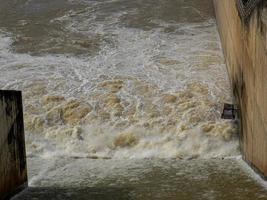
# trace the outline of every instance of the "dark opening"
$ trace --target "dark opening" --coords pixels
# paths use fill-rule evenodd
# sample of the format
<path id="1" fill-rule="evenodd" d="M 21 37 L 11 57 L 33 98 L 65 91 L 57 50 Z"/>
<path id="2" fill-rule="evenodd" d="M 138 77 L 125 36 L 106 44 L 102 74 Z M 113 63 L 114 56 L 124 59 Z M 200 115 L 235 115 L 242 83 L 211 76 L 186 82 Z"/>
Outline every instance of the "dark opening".
<path id="1" fill-rule="evenodd" d="M 248 0 L 242 0 L 242 3 L 245 5 L 250 1 Z"/>

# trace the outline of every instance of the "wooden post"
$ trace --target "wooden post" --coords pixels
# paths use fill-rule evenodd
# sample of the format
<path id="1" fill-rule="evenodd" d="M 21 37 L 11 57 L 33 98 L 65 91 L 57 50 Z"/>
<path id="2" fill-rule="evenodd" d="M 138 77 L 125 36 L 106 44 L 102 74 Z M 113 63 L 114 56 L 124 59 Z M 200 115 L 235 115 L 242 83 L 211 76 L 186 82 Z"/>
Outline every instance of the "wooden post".
<path id="1" fill-rule="evenodd" d="M 7 199 L 27 186 L 27 174 L 26 159 L 25 144 L 24 133 L 23 114 L 22 99 L 21 92 L 17 91 L 4 91 L 0 90 L 0 199 Z"/>

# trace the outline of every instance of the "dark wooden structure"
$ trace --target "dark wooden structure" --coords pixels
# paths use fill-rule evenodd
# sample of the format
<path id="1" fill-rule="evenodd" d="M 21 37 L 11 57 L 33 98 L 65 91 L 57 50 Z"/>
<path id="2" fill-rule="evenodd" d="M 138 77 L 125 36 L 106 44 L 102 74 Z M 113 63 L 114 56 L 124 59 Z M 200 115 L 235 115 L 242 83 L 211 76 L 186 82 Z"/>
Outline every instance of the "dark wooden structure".
<path id="1" fill-rule="evenodd" d="M 27 178 L 26 159 L 25 146 L 24 135 L 23 116 L 22 99 L 21 92 L 17 91 L 0 91 L 0 199 L 7 199 L 14 194 L 27 186 Z"/>

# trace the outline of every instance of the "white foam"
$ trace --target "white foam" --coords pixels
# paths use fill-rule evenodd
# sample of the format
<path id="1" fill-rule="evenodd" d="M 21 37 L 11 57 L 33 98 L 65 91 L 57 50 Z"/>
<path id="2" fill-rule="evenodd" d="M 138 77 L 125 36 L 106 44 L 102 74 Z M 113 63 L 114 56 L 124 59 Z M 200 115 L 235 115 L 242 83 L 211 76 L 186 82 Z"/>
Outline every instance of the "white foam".
<path id="1" fill-rule="evenodd" d="M 31 56 L 27 54 L 19 54 L 12 51 L 13 37 L 11 33 L 0 33 L 0 65 L 1 69 L 0 86 L 4 89 L 18 89 L 23 90 L 26 118 L 30 120 L 35 117 L 39 120 L 44 120 L 39 129 L 27 130 L 28 152 L 32 155 L 41 155 L 45 157 L 52 157 L 56 155 L 112 157 L 116 158 L 177 157 L 185 158 L 198 157 L 220 157 L 238 154 L 238 141 L 234 136 L 230 141 L 226 141 L 218 135 L 231 127 L 231 122 L 223 128 L 219 129 L 225 122 L 220 121 L 218 105 L 226 101 L 231 101 L 231 94 L 214 20 L 196 24 L 186 24 L 158 22 L 159 27 L 147 31 L 132 28 L 122 27 L 117 24 L 122 13 L 111 16 L 104 22 L 95 22 L 94 17 L 88 18 L 86 13 L 71 13 L 54 20 L 65 21 L 67 29 L 85 34 L 110 34 L 114 45 L 101 46 L 100 52 L 94 56 L 80 57 L 60 55 Z M 82 140 L 73 135 L 73 131 L 79 125 L 61 124 L 57 122 L 48 122 L 48 112 L 42 104 L 41 100 L 44 95 L 60 95 L 69 100 L 74 98 L 92 105 L 93 109 L 99 120 L 88 124 L 82 124 Z M 164 113 L 165 105 L 160 103 L 162 95 L 183 92 L 190 96 L 192 91 L 187 86 L 196 83 L 196 92 L 184 102 L 174 104 L 170 106 L 174 113 L 173 115 L 150 117 L 149 105 L 153 104 Z M 121 104 L 125 104 L 121 116 L 117 117 L 115 107 L 107 108 L 99 103 L 110 94 L 97 86 L 105 81 L 121 80 L 125 85 L 117 94 Z M 120 133 L 130 131 L 138 138 L 138 145 L 118 148 L 113 145 L 115 139 Z M 215 137 L 203 133 L 200 127 L 210 120 L 215 126 Z M 100 120 L 99 110 L 104 112 L 111 113 L 110 119 L 106 121 Z M 167 34 L 163 29 L 171 25 L 176 27 L 175 32 Z M 163 126 L 167 125 L 173 118 L 175 125 L 171 125 L 171 130 L 161 130 Z M 131 106 L 136 110 L 134 115 L 123 114 L 129 111 Z M 53 110 L 64 105 L 64 102 L 52 106 Z M 122 128 L 116 128 L 119 123 L 129 123 Z M 154 124 L 152 128 L 144 128 L 142 124 Z M 180 131 L 181 126 L 188 127 L 185 131 Z M 93 94 L 102 94 L 94 98 Z M 79 19 L 89 19 L 84 21 Z M 63 135 L 67 133 L 71 135 Z"/>

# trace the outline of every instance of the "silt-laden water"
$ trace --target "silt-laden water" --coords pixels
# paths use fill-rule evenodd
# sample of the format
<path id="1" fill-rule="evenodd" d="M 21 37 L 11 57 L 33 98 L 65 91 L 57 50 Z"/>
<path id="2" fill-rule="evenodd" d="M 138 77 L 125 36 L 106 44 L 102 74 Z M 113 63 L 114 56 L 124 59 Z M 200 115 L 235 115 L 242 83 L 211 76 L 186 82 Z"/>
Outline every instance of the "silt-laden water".
<path id="1" fill-rule="evenodd" d="M 36 0 L 6 1 L 0 0 L 0 88 L 23 90 L 23 95 L 30 190 L 17 199 L 53 198 L 58 199 L 228 199 L 252 199 L 267 198 L 265 189 L 245 172 L 239 161 L 239 151 L 237 127 L 234 121 L 220 119 L 220 113 L 224 102 L 232 102 L 231 90 L 223 57 L 211 0 L 110 0 L 104 1 L 94 0 Z"/>

